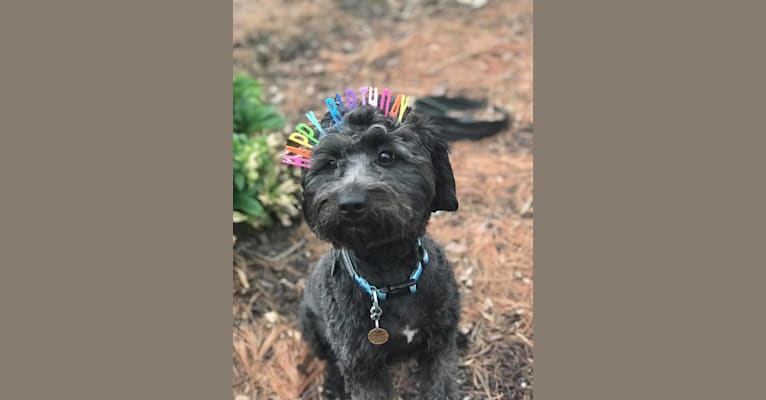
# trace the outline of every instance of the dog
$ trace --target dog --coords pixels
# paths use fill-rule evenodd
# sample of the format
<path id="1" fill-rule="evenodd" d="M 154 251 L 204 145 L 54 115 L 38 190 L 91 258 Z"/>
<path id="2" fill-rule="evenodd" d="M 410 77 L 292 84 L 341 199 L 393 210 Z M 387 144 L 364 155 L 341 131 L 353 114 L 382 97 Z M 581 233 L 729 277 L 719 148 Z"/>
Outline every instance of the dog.
<path id="1" fill-rule="evenodd" d="M 317 262 L 308 278 L 300 306 L 299 325 L 302 336 L 317 357 L 326 361 L 324 397 L 358 400 L 390 399 L 394 395 L 389 370 L 397 361 L 414 357 L 418 363 L 421 398 L 435 400 L 456 399 L 457 346 L 456 337 L 460 313 L 460 296 L 453 269 L 440 246 L 424 234 L 432 212 L 458 210 L 454 177 L 448 154 L 448 144 L 439 136 L 437 128 L 411 109 L 401 123 L 371 105 L 364 105 L 344 113 L 342 123 L 334 126 L 328 113 L 321 122 L 326 134 L 311 152 L 311 166 L 302 173 L 303 196 L 301 202 L 304 219 L 317 237 L 334 247 Z"/>

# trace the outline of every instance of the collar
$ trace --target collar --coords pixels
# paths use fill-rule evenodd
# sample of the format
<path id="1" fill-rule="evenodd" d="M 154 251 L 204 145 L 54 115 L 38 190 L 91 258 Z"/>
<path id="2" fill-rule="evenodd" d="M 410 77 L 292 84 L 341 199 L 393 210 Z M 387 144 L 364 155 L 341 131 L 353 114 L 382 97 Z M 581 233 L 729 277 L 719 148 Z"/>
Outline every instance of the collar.
<path id="1" fill-rule="evenodd" d="M 418 290 L 416 284 L 423 271 L 423 267 L 429 263 L 430 259 L 427 251 L 423 246 L 420 237 L 417 242 L 419 256 L 417 265 L 407 281 L 384 287 L 379 288 L 371 284 L 364 278 L 360 276 L 357 272 L 346 248 L 341 248 L 341 263 L 346 271 L 365 292 L 372 297 L 374 292 L 379 300 L 385 300 L 389 294 L 394 294 L 408 290 L 413 294 Z"/>

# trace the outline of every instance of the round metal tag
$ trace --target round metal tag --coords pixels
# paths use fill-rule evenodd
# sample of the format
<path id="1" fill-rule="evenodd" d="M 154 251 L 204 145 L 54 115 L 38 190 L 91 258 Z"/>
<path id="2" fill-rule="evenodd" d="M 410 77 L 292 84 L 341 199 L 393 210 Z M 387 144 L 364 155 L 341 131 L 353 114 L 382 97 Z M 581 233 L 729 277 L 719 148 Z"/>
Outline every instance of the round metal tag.
<path id="1" fill-rule="evenodd" d="M 377 327 L 372 329 L 368 333 L 368 338 L 369 342 L 375 345 L 380 345 L 384 344 L 388 341 L 389 337 L 389 333 L 385 329 Z"/>

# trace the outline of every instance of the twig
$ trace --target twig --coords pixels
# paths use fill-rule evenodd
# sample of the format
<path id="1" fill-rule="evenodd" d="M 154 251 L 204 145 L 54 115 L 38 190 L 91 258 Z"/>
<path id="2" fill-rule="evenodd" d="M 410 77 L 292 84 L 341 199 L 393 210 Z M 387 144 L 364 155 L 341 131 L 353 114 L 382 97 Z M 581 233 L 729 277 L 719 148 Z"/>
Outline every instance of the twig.
<path id="1" fill-rule="evenodd" d="M 490 45 L 479 49 L 469 50 L 443 60 L 441 62 L 437 63 L 431 67 L 428 71 L 428 75 L 434 75 L 450 65 L 463 61 L 487 51 L 493 50 L 493 49 L 502 43 L 494 43 Z"/>
<path id="2" fill-rule="evenodd" d="M 261 254 L 257 252 L 253 252 L 255 257 L 269 262 L 278 262 L 285 258 L 289 256 L 296 251 L 305 244 L 306 240 L 305 239 L 301 239 L 290 247 L 281 253 L 273 257 L 268 256 Z"/>
<path id="3" fill-rule="evenodd" d="M 451 65 L 468 59 L 479 54 L 493 50 L 502 45 L 506 45 L 512 48 L 521 49 L 519 48 L 525 47 L 526 43 L 511 43 L 497 42 L 490 45 L 477 49 L 467 51 L 446 59 L 434 65 L 428 70 L 428 74 L 435 75 L 443 69 Z"/>

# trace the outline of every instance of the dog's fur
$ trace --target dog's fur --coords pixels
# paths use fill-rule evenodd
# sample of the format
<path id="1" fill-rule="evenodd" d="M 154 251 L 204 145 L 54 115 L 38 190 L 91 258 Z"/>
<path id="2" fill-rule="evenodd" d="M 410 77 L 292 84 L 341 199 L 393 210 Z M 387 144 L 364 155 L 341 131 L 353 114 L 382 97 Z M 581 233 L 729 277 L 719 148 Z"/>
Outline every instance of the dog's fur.
<path id="1" fill-rule="evenodd" d="M 422 398 L 432 400 L 456 399 L 455 378 L 457 363 L 456 334 L 460 311 L 460 298 L 452 267 L 438 244 L 425 236 L 423 244 L 430 256 L 430 263 L 424 266 L 415 294 L 403 293 L 380 302 L 383 313 L 379 324 L 392 335 L 387 343 L 377 346 L 367 341 L 367 333 L 374 326 L 370 316 L 371 298 L 353 280 L 340 264 L 339 247 L 350 249 L 358 273 L 371 283 L 382 287 L 406 281 L 418 262 L 416 240 L 423 236 L 432 211 L 455 211 L 458 205 L 447 143 L 439 137 L 435 129 L 414 112 L 410 112 L 401 125 L 372 106 L 361 106 L 345 114 L 341 127 L 332 127 L 329 115 L 321 122 L 329 134 L 312 150 L 312 167 L 304 171 L 302 182 L 304 190 L 302 207 L 305 220 L 318 237 L 333 244 L 334 248 L 320 259 L 307 282 L 301 307 L 299 325 L 304 338 L 318 357 L 326 361 L 325 395 L 356 400 L 390 399 L 392 395 L 389 367 L 397 360 L 416 356 L 419 366 Z M 366 207 L 363 215 L 352 221 L 344 220 L 339 210 L 339 199 L 350 193 L 366 195 Z M 382 150 L 394 154 L 394 161 L 382 162 L 377 158 Z"/>

